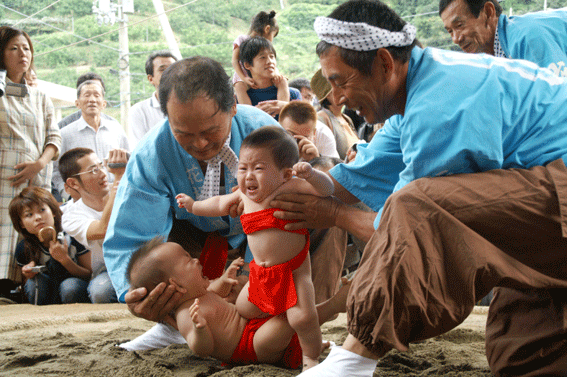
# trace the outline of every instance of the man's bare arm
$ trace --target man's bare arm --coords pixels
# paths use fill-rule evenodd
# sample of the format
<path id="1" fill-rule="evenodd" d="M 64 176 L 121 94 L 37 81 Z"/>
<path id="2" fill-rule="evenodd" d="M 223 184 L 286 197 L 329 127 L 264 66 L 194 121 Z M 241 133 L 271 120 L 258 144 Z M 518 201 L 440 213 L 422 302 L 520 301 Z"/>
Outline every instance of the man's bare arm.
<path id="1" fill-rule="evenodd" d="M 278 218 L 300 220 L 299 222 L 291 223 L 286 225 L 286 229 L 291 230 L 306 228 L 320 229 L 336 226 L 343 229 L 364 241 L 368 241 L 375 230 L 373 224 L 377 214 L 374 212 L 368 212 L 349 205 L 335 197 L 328 197 L 324 198 L 306 194 L 280 194 L 269 204 L 273 207 L 282 209 L 284 211 L 275 211 L 274 216 Z M 342 186 L 335 181 L 335 193 L 352 202 L 358 202 L 355 197 L 342 188 Z"/>

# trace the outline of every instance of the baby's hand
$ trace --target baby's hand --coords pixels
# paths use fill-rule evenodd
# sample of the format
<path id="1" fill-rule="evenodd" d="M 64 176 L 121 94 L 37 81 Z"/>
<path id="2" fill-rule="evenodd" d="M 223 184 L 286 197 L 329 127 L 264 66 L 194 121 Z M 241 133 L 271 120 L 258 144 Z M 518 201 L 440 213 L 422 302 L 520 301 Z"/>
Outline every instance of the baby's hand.
<path id="1" fill-rule="evenodd" d="M 194 303 L 191 306 L 189 310 L 190 310 L 190 314 L 195 328 L 199 329 L 204 327 L 207 326 L 207 322 L 205 318 L 200 314 L 199 309 L 199 299 L 195 299 Z"/>
<path id="2" fill-rule="evenodd" d="M 258 88 L 254 81 L 251 77 L 245 77 L 243 80 L 248 87 L 254 89 Z"/>
<path id="3" fill-rule="evenodd" d="M 240 267 L 244 266 L 244 262 L 243 258 L 239 257 L 239 258 L 235 259 L 226 270 L 221 278 L 223 278 L 224 282 L 228 283 L 232 285 L 235 285 L 239 282 L 235 279 L 237 278 L 237 273 Z"/>
<path id="4" fill-rule="evenodd" d="M 237 273 L 240 267 L 244 265 L 244 261 L 243 259 L 239 257 L 239 258 L 235 259 L 225 271 L 221 277 L 219 278 L 222 283 L 224 284 L 228 284 L 234 286 L 238 284 L 237 275 Z"/>
<path id="5" fill-rule="evenodd" d="M 305 179 L 307 179 L 311 177 L 313 168 L 312 167 L 309 163 L 305 162 L 297 162 L 293 167 L 294 173 L 297 177 Z"/>
<path id="6" fill-rule="evenodd" d="M 185 194 L 181 193 L 176 196 L 176 198 L 179 208 L 184 208 L 190 213 L 192 213 L 192 208 L 194 201 L 191 197 Z"/>
<path id="7" fill-rule="evenodd" d="M 284 76 L 280 74 L 275 73 L 273 77 L 272 78 L 272 83 L 276 86 L 282 82 L 282 80 L 285 80 Z"/>

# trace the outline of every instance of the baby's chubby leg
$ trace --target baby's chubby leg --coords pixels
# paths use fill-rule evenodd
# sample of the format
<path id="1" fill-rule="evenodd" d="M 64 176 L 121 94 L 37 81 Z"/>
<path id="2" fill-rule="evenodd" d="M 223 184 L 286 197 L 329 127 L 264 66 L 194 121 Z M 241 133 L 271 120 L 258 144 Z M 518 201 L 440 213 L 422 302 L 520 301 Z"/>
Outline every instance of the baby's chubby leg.
<path id="1" fill-rule="evenodd" d="M 293 277 L 295 285 L 297 297 L 297 304 L 287 310 L 286 314 L 290 325 L 297 333 L 303 353 L 303 371 L 318 364 L 318 359 L 321 352 L 322 337 L 317 310 L 315 304 L 315 295 L 310 273 L 310 268 L 309 259 L 307 258 L 298 269 L 293 271 Z"/>
<path id="2" fill-rule="evenodd" d="M 295 332 L 290 326 L 285 316 L 279 315 L 270 319 L 259 328 L 255 334 L 253 342 L 255 351 L 257 356 L 258 362 L 263 363 L 276 363 L 281 360 Z"/>

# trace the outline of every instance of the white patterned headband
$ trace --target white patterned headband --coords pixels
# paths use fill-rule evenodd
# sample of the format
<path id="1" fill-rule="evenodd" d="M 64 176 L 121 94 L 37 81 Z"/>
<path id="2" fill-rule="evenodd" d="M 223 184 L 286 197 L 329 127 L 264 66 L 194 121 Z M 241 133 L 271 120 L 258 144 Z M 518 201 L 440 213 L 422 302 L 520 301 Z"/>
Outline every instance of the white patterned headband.
<path id="1" fill-rule="evenodd" d="M 319 38 L 328 43 L 347 49 L 358 51 L 370 51 L 392 46 L 399 47 L 407 46 L 412 44 L 416 35 L 416 28 L 412 25 L 407 23 L 400 32 L 394 32 L 367 24 L 361 22 L 357 23 L 341 21 L 332 18 L 324 17 L 317 17 L 314 24 L 314 28 Z"/>

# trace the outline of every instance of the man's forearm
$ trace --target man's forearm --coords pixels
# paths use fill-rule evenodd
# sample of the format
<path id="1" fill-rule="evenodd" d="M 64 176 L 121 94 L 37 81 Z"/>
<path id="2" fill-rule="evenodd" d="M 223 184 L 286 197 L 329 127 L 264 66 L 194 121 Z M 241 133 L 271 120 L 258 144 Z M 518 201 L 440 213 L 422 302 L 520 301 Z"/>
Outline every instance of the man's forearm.
<path id="1" fill-rule="evenodd" d="M 335 221 L 335 226 L 345 230 L 349 233 L 367 243 L 375 231 L 373 223 L 378 213 L 375 212 L 368 212 L 352 206 L 344 204 L 337 206 Z"/>

